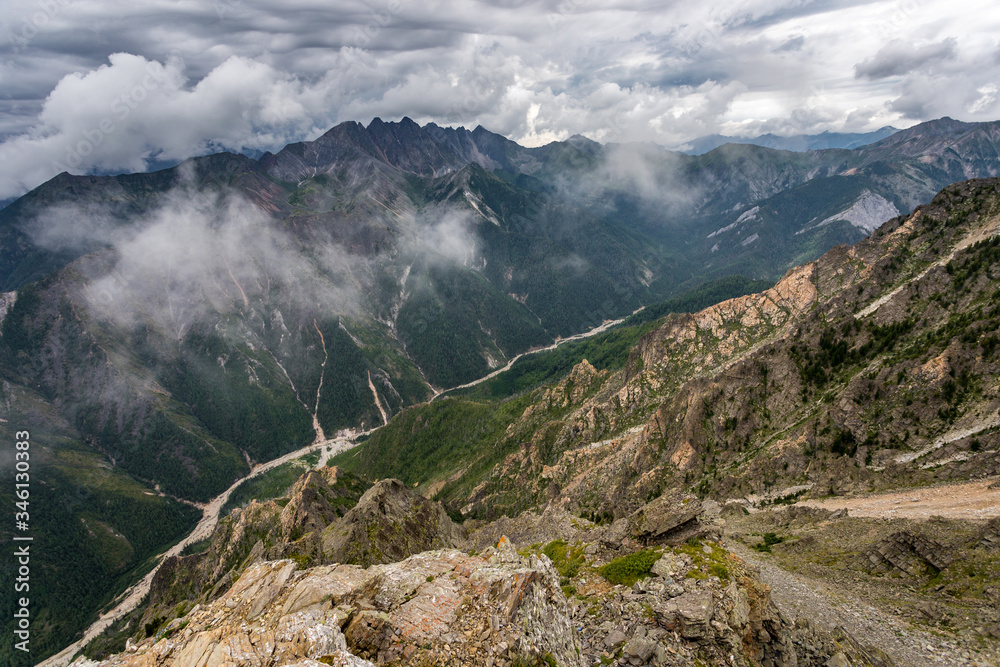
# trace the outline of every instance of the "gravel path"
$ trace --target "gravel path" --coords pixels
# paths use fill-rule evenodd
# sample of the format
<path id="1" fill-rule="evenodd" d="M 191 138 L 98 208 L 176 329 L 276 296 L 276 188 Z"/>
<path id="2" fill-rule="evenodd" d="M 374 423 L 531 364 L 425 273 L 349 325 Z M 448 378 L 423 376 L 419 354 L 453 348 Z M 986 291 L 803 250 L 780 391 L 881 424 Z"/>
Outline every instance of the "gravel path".
<path id="1" fill-rule="evenodd" d="M 936 515 L 957 519 L 982 520 L 1000 516 L 1000 489 L 989 489 L 994 480 L 979 481 L 923 488 L 861 497 L 840 497 L 811 501 L 805 501 L 797 504 L 830 510 L 847 509 L 851 517 L 861 517 L 891 519 L 903 518 L 910 519 L 926 519 Z"/>
<path id="2" fill-rule="evenodd" d="M 760 568 L 762 580 L 771 587 L 773 600 L 784 615 L 791 620 L 803 615 L 815 626 L 830 630 L 839 625 L 859 641 L 879 648 L 889 654 L 899 667 L 938 666 L 955 666 L 996 667 L 999 656 L 978 655 L 959 646 L 953 641 L 916 629 L 905 621 L 852 596 L 846 588 L 834 588 L 824 583 L 808 577 L 783 570 L 760 554 L 755 553 L 737 542 L 731 542 L 725 545 L 748 562 Z"/>

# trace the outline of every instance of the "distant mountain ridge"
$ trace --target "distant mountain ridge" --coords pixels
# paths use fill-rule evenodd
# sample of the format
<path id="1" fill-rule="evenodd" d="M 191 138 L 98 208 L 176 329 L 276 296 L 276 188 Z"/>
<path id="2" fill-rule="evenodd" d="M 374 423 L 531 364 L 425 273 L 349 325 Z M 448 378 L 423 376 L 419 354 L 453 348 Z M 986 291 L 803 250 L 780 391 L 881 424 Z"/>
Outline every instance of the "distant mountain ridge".
<path id="1" fill-rule="evenodd" d="M 752 137 L 737 137 L 718 134 L 706 135 L 678 145 L 674 149 L 690 155 L 701 155 L 727 143 L 742 144 L 750 144 L 770 148 L 800 152 L 835 148 L 852 149 L 871 144 L 897 133 L 900 129 L 890 126 L 886 126 L 875 131 L 862 133 L 845 133 L 825 131 L 819 134 L 804 134 L 785 136 L 768 133 Z"/>

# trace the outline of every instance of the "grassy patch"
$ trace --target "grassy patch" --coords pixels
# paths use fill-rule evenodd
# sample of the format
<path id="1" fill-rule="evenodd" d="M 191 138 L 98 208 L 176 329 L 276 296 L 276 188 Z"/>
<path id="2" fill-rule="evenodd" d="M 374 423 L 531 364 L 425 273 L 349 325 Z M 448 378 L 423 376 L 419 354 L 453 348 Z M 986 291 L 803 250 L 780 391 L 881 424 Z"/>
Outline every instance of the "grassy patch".
<path id="1" fill-rule="evenodd" d="M 220 516 L 225 516 L 231 513 L 234 509 L 246 506 L 253 500 L 263 501 L 285 496 L 289 490 L 299 478 L 305 470 L 301 465 L 293 461 L 281 465 L 258 476 L 245 481 L 234 490 L 220 512 Z"/>
<path id="2" fill-rule="evenodd" d="M 578 543 L 571 548 L 564 540 L 558 539 L 547 544 L 542 551 L 553 563 L 561 577 L 573 578 L 578 574 L 580 567 L 585 563 L 585 558 L 582 544 Z"/>
<path id="3" fill-rule="evenodd" d="M 640 579 L 650 576 L 652 566 L 661 557 L 661 552 L 652 549 L 648 549 L 635 552 L 615 559 L 598 569 L 601 575 L 612 584 L 631 586 Z"/>
<path id="4" fill-rule="evenodd" d="M 206 552 L 211 544 L 211 539 L 210 537 L 197 542 L 191 543 L 184 547 L 180 554 L 182 556 L 186 556 Z"/>

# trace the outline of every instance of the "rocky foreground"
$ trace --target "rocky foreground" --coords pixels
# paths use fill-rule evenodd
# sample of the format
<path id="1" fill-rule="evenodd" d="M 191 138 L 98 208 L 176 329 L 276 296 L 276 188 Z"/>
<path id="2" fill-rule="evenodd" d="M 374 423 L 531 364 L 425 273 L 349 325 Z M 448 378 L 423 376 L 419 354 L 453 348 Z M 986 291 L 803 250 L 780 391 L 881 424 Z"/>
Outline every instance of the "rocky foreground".
<path id="1" fill-rule="evenodd" d="M 337 470 L 329 469 L 304 475 L 289 498 L 253 504 L 223 521 L 206 553 L 176 559 L 163 568 L 143 617 L 135 620 L 123 651 L 95 661 L 81 656 L 75 666 L 177 667 L 359 665 L 636 665 L 890 666 L 893 660 L 876 649 L 862 645 L 842 631 L 824 632 L 802 619 L 792 622 L 780 613 L 755 569 L 716 543 L 723 523 L 718 506 L 681 493 L 666 493 L 630 515 L 603 527 L 554 509 L 478 526 L 456 526 L 439 508 L 393 479 L 376 483 L 343 516 L 324 510 L 343 479 Z M 238 563 L 219 555 L 248 552 Z M 289 557 L 268 561 L 267 554 L 284 553 Z M 414 517 L 422 517 L 421 531 L 415 531 Z"/>

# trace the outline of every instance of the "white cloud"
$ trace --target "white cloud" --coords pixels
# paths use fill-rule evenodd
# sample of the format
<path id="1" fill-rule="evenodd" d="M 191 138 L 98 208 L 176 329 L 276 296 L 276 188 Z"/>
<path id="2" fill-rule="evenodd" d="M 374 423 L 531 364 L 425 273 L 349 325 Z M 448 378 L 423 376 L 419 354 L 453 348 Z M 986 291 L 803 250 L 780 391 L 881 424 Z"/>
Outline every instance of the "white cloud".
<path id="1" fill-rule="evenodd" d="M 82 170 L 141 170 L 151 159 L 174 160 L 221 147 L 274 149 L 289 141 L 313 138 L 339 121 L 409 116 L 420 122 L 486 127 L 532 145 L 580 133 L 598 140 L 650 140 L 670 145 L 707 133 L 748 134 L 762 130 L 783 133 L 873 129 L 947 114 L 969 120 L 990 120 L 998 111 L 988 85 L 1000 75 L 996 37 L 1000 19 L 988 0 L 971 0 L 958 12 L 945 0 L 834 0 L 817 4 L 790 0 L 746 0 L 718 5 L 637 0 L 548 0 L 536 3 L 462 0 L 408 1 L 222 0 L 204 3 L 150 0 L 139 5 L 121 0 L 47 0 L 48 18 L 31 23 L 41 0 L 7 0 L 0 15 L 0 42 L 7 41 L 0 68 L 6 99 L 0 99 L 0 130 L 13 134 L 0 147 L 0 198 L 19 193 L 54 175 L 56 163 Z M 954 83 L 949 95 L 936 99 L 947 77 Z M 107 118 L 114 131 L 96 133 Z"/>

